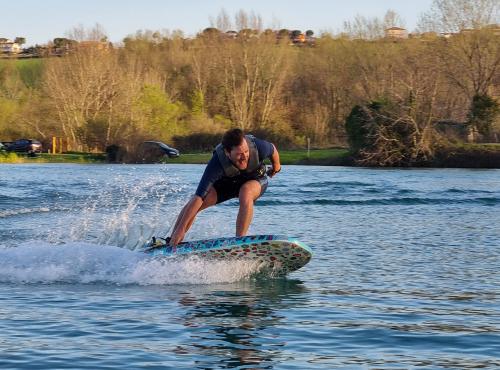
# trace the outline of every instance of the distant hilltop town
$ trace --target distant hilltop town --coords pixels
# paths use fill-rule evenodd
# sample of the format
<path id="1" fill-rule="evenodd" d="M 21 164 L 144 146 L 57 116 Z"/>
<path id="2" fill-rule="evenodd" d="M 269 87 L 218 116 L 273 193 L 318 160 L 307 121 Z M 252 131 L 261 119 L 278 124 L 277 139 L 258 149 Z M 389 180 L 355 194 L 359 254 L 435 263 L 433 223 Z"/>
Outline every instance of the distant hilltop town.
<path id="1" fill-rule="evenodd" d="M 24 48 L 21 46 L 26 43 L 25 37 L 16 37 L 13 41 L 9 39 L 0 37 L 0 58 L 33 58 L 57 56 L 63 56 L 80 49 L 91 48 L 103 50 L 107 50 L 113 47 L 113 44 L 105 39 L 86 41 L 78 41 L 66 38 L 57 38 L 45 45 L 37 45 Z M 230 40 L 237 39 L 248 39 L 263 36 L 274 36 L 279 43 L 283 40 L 288 40 L 290 45 L 297 46 L 315 46 L 317 41 L 312 30 L 307 30 L 305 33 L 300 30 L 290 30 L 286 29 L 276 30 L 269 29 L 262 31 L 251 29 L 244 29 L 237 31 L 232 30 L 224 32 L 212 27 L 205 29 L 195 37 L 206 36 L 218 37 Z M 405 28 L 397 27 L 391 27 L 384 30 L 384 35 L 383 39 L 396 41 L 407 39 L 413 39 L 430 40 L 438 38 L 443 38 L 447 39 L 458 35 L 470 33 L 478 31 L 474 29 L 463 29 L 456 33 L 438 33 L 434 32 L 410 33 Z M 482 28 L 493 32 L 496 36 L 500 36 L 500 26 L 497 24 L 492 24 Z M 339 37 L 354 38 L 341 33 Z"/>

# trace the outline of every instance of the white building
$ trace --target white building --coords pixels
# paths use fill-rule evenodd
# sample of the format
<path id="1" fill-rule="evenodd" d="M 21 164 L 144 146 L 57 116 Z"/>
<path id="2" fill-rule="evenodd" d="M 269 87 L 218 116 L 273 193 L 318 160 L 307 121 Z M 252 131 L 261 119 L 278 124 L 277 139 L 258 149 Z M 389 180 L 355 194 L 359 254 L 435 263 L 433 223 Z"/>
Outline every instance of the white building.
<path id="1" fill-rule="evenodd" d="M 15 54 L 20 53 L 22 49 L 21 50 L 21 46 L 17 43 L 7 39 L 4 39 L 0 40 L 0 53 Z"/>
<path id="2" fill-rule="evenodd" d="M 392 27 L 385 30 L 385 37 L 390 38 L 399 38 L 404 39 L 408 38 L 408 33 L 406 29 L 398 27 Z"/>

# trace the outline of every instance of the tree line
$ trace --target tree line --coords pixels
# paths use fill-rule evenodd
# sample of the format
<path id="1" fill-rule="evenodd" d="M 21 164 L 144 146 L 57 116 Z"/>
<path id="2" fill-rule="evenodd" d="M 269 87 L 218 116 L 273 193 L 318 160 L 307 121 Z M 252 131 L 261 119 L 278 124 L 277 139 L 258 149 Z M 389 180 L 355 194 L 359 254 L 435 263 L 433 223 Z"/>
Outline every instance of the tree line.
<path id="1" fill-rule="evenodd" d="M 349 145 L 364 164 L 395 165 L 432 157 L 436 147 L 455 138 L 439 126 L 440 122 L 456 122 L 488 141 L 494 140 L 499 131 L 498 114 L 500 47 L 498 29 L 485 26 L 491 17 L 479 23 L 470 22 L 474 28 L 447 38 L 431 36 L 401 40 L 381 38 L 357 37 L 363 27 L 371 31 L 374 25 L 364 18 L 345 26 L 347 32 L 337 35 L 325 33 L 316 39 L 313 47 L 295 47 L 285 38 L 277 38 L 275 33 L 256 28 L 235 38 L 224 37 L 223 29 L 211 27 L 193 38 L 185 38 L 181 33 L 141 31 L 124 39 L 122 47 L 93 47 L 91 43 L 63 57 L 24 61 L 1 61 L 0 66 L 0 141 L 32 136 L 48 144 L 53 136 L 64 137 L 72 151 L 104 151 L 111 145 L 117 145 L 132 151 L 143 140 L 154 139 L 191 149 L 207 150 L 225 129 L 236 126 L 265 137 L 284 147 L 303 147 L 308 137 L 315 146 Z M 441 15 L 440 4 L 460 4 L 463 0 L 436 0 L 433 4 L 435 31 L 442 30 Z M 421 26 L 432 30 L 432 13 L 426 13 Z M 239 28 L 246 29 L 251 19 L 239 13 Z M 228 24 L 227 15 L 221 14 L 215 23 Z M 101 31 L 93 29 L 94 40 L 102 40 Z M 260 27 L 256 16 L 253 26 Z M 389 14 L 391 20 L 397 19 L 396 15 Z"/>

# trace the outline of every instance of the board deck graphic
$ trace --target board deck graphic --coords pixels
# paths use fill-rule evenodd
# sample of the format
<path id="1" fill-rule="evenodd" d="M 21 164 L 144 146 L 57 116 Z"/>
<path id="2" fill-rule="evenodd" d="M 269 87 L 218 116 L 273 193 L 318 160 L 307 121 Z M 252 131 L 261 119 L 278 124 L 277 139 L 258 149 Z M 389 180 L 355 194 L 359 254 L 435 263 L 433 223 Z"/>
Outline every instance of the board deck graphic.
<path id="1" fill-rule="evenodd" d="M 296 270 L 308 263 L 312 256 L 312 250 L 305 244 L 294 238 L 278 235 L 253 235 L 252 236 L 221 238 L 184 242 L 175 247 L 167 246 L 164 240 L 157 238 L 153 239 L 144 246 L 144 252 L 153 256 L 182 256 L 195 255 L 202 258 L 215 259 L 243 259 L 259 261 L 262 265 L 260 270 L 271 271 L 279 276 Z"/>

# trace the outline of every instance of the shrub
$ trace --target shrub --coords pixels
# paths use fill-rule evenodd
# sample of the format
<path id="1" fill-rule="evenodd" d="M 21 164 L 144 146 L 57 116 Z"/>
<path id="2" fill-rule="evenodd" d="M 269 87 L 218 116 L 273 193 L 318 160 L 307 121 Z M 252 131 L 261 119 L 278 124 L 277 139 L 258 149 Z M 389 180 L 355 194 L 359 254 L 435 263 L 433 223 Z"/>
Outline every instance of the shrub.
<path id="1" fill-rule="evenodd" d="M 222 134 L 218 133 L 194 133 L 189 135 L 179 136 L 174 136 L 173 139 L 175 147 L 181 151 L 199 151 L 203 152 L 210 151 L 214 150 L 215 146 L 221 141 Z"/>
<path id="2" fill-rule="evenodd" d="M 492 98 L 486 95 L 475 94 L 472 100 L 471 108 L 469 114 L 469 124 L 476 128 L 480 134 L 489 137 L 492 132 L 492 128 L 496 118 L 500 111 L 500 104 Z"/>

